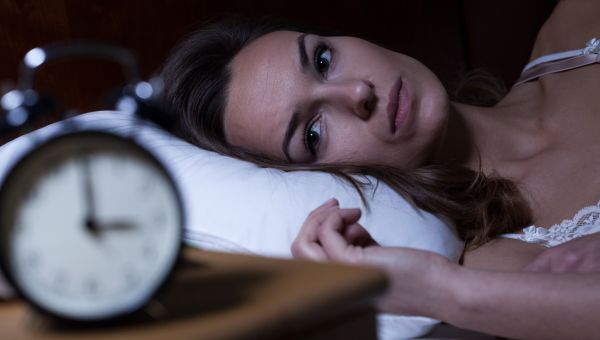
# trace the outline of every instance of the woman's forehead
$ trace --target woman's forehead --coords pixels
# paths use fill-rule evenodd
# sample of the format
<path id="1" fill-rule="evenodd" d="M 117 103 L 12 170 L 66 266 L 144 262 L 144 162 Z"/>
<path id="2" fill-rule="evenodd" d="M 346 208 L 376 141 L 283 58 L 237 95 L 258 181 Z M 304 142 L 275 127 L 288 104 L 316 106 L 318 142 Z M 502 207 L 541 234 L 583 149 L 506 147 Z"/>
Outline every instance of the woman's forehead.
<path id="1" fill-rule="evenodd" d="M 277 31 L 266 35 L 257 39 L 240 51 L 231 63 L 231 79 L 228 92 L 224 117 L 225 132 L 228 142 L 233 145 L 243 147 L 270 157 L 285 158 L 281 145 L 285 131 L 293 110 L 292 99 L 298 85 L 299 72 L 296 41 L 300 33 L 287 31 Z"/>

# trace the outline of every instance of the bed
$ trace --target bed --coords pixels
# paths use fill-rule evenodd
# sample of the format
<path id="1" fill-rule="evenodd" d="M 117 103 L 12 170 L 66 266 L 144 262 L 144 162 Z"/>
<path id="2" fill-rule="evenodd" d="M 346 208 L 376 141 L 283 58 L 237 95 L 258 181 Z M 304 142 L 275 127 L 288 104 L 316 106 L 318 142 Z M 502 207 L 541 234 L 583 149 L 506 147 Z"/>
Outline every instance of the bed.
<path id="1" fill-rule="evenodd" d="M 137 125 L 131 115 L 117 111 L 101 111 L 89 113 L 72 118 L 68 123 L 60 122 L 20 137 L 0 147 L 0 182 L 15 162 L 38 143 L 65 131 L 65 124 L 76 122 L 80 128 L 102 130 L 131 136 L 144 145 L 165 164 L 174 177 L 182 194 L 186 213 L 185 242 L 189 245 L 203 249 L 284 258 L 291 258 L 290 246 L 307 214 L 330 197 L 337 197 L 341 206 L 362 207 L 365 213 L 360 221 L 380 244 L 387 246 L 401 246 L 433 251 L 457 261 L 463 246 L 450 223 L 428 213 L 415 208 L 383 183 L 366 189 L 369 210 L 365 208 L 354 188 L 340 179 L 328 174 L 312 172 L 283 172 L 278 170 L 261 168 L 253 164 L 202 150 L 179 139 L 148 123 Z M 379 338 L 384 339 L 411 338 L 426 335 L 439 322 L 430 318 L 392 315 L 380 315 L 378 319 Z"/>

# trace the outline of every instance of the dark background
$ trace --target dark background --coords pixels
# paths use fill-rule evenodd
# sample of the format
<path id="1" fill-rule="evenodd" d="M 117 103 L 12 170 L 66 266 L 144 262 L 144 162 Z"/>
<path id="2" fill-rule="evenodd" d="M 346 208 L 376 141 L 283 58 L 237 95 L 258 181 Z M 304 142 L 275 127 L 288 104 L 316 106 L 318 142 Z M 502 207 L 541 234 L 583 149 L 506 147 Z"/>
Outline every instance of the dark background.
<path id="1" fill-rule="evenodd" d="M 555 0 L 502 0 L 498 1 L 476 0 L 427 0 L 383 1 L 371 0 L 305 1 L 251 1 L 231 0 L 209 1 L 175 0 L 166 1 L 138 0 L 123 1 L 61 0 L 0 0 L 0 82 L 2 93 L 17 81 L 19 64 L 24 54 L 31 48 L 53 42 L 74 39 L 94 40 L 113 44 L 130 49 L 137 56 L 143 76 L 147 78 L 157 71 L 172 47 L 187 33 L 202 26 L 206 21 L 234 13 L 255 16 L 269 15 L 326 28 L 371 40 L 391 49 L 410 55 L 422 61 L 436 73 L 448 88 L 454 86 L 467 69 L 484 67 L 511 85 L 528 59 L 537 32 L 555 5 Z M 53 63 L 43 67 L 37 75 L 35 87 L 41 92 L 50 93 L 60 99 L 62 104 L 57 112 L 38 122 L 40 126 L 57 119 L 68 109 L 83 111 L 107 109 L 106 98 L 109 90 L 124 83 L 120 67 L 107 62 L 83 60 Z"/>

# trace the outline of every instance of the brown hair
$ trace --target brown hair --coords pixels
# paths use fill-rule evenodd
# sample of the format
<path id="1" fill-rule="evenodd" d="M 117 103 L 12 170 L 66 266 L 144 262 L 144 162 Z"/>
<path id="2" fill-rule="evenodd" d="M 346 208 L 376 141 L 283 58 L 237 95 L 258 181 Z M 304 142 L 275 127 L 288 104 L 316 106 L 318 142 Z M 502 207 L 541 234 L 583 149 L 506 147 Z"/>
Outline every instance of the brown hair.
<path id="1" fill-rule="evenodd" d="M 383 181 L 417 207 L 454 221 L 460 237 L 467 241 L 470 247 L 479 246 L 495 236 L 522 228 L 530 223 L 530 212 L 527 204 L 513 183 L 505 179 L 486 176 L 480 172 L 473 171 L 454 164 L 428 165 L 406 172 L 387 166 L 370 166 L 351 164 L 319 165 L 293 165 L 263 157 L 227 143 L 224 132 L 223 115 L 230 76 L 229 64 L 240 50 L 254 40 L 268 33 L 281 30 L 311 31 L 304 28 L 275 21 L 260 19 L 235 19 L 214 24 L 192 34 L 178 46 L 165 63 L 162 73 L 165 84 L 164 101 L 171 111 L 177 113 L 179 124 L 175 132 L 181 137 L 203 148 L 252 162 L 265 167 L 272 167 L 286 171 L 302 170 L 323 171 L 336 175 L 346 180 L 356 188 L 366 203 L 363 189 L 369 185 L 377 185 L 379 181 Z"/>
<path id="2" fill-rule="evenodd" d="M 508 93 L 508 89 L 503 81 L 484 68 L 475 68 L 466 73 L 460 80 L 451 92 L 451 98 L 455 101 L 466 104 L 488 107 L 494 106 Z"/>

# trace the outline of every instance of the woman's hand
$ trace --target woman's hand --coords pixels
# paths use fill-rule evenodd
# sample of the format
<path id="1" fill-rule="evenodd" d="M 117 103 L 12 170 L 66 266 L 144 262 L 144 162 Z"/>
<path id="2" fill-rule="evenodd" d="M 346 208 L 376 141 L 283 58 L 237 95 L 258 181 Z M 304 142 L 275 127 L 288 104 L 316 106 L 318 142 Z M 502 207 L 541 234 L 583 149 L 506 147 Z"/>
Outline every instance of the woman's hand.
<path id="1" fill-rule="evenodd" d="M 310 213 L 293 243 L 291 249 L 294 257 L 319 261 L 362 262 L 364 248 L 370 246 L 376 246 L 377 244 L 367 231 L 358 223 L 361 213 L 360 209 L 341 209 L 336 199 L 331 199 Z"/>
<path id="2" fill-rule="evenodd" d="M 381 311 L 403 314 L 431 316 L 440 311 L 445 302 L 451 297 L 447 289 L 454 267 L 459 267 L 442 256 L 431 252 L 405 248 L 383 247 L 379 246 L 366 230 L 358 223 L 361 213 L 359 209 L 340 209 L 338 202 L 332 199 L 317 208 L 308 216 L 292 246 L 293 257 L 322 261 L 333 261 L 359 265 L 377 266 L 387 272 L 389 283 L 388 292 L 379 300 L 378 307 Z"/>
<path id="3" fill-rule="evenodd" d="M 596 233 L 590 235 L 581 237 L 551 248 L 545 250 L 523 269 L 524 271 L 539 272 L 561 273 L 572 272 L 600 272 L 600 233 Z"/>

